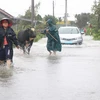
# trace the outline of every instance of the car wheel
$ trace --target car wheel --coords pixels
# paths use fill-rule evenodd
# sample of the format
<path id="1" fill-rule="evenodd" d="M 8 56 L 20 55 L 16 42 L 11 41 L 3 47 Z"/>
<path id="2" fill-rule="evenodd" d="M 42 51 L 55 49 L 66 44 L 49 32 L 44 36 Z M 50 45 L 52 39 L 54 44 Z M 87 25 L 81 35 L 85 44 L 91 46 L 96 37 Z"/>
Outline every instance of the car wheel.
<path id="1" fill-rule="evenodd" d="M 80 43 L 76 43 L 76 45 L 82 45 L 82 42 L 78 42 Z"/>
<path id="2" fill-rule="evenodd" d="M 82 42 L 80 42 L 79 45 L 82 45 Z"/>

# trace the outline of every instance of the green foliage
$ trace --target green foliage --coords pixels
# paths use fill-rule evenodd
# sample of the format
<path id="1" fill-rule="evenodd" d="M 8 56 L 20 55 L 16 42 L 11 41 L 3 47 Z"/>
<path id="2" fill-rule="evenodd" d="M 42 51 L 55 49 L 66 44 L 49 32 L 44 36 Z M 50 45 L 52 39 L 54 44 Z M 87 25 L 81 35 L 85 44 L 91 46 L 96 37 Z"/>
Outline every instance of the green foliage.
<path id="1" fill-rule="evenodd" d="M 86 26 L 87 25 L 87 21 L 88 23 L 90 19 L 90 13 L 82 13 L 80 14 L 76 14 L 75 16 L 77 20 L 76 25 L 80 28 L 82 28 Z"/>
<path id="2" fill-rule="evenodd" d="M 93 4 L 92 10 L 94 14 L 97 19 L 96 18 L 97 22 L 97 26 L 99 30 L 100 28 L 100 2 L 98 2 L 98 5 L 96 1 L 95 0 L 94 6 Z"/>
<path id="3" fill-rule="evenodd" d="M 91 14 L 90 19 L 90 23 L 91 23 L 93 27 L 92 26 L 92 31 L 93 39 L 96 40 L 100 40 L 100 2 L 97 3 L 96 0 L 95 0 L 94 4 L 92 8 L 93 14 Z M 88 28 L 87 31 L 88 35 L 90 31 L 89 30 Z"/>
<path id="4" fill-rule="evenodd" d="M 29 6 L 29 9 L 26 11 L 24 16 L 22 17 L 29 19 L 31 18 L 31 10 Z"/>
<path id="5" fill-rule="evenodd" d="M 86 35 L 92 35 L 90 34 L 91 32 L 95 40 L 96 38 L 96 40 L 99 39 L 100 41 L 100 1 L 98 4 L 95 2 L 92 8 L 93 13 L 92 14 L 88 13 L 86 13 L 76 14 L 75 16 L 77 20 L 77 21 L 76 23 L 72 22 L 69 23 L 74 26 L 75 26 L 75 23 L 79 28 L 83 28 L 86 27 L 87 30 Z M 35 14 L 34 12 L 35 16 L 35 20 L 39 20 L 36 24 L 35 28 L 36 34 L 37 35 L 35 39 L 35 42 L 39 40 L 41 38 L 45 36 L 39 33 L 41 33 L 41 29 L 42 30 L 46 27 L 46 23 L 45 23 L 48 19 L 52 19 L 53 20 L 53 24 L 55 24 L 55 26 L 58 21 L 61 22 L 62 20 L 60 16 L 58 20 L 56 17 L 55 17 L 51 15 L 45 15 L 44 19 L 43 17 L 42 19 L 41 15 L 38 14 L 38 10 L 40 6 L 40 1 L 39 3 L 35 5 Z M 19 20 L 17 26 L 17 30 L 15 26 L 14 28 L 15 32 L 18 33 L 18 31 L 23 30 L 21 29 L 25 29 L 31 27 L 31 22 L 29 21 Z M 28 7 L 30 8 L 26 11 L 24 16 L 23 17 L 22 15 L 18 17 L 23 18 L 24 18 L 32 20 L 31 19 L 31 15 L 32 17 L 31 12 L 31 7 Z M 91 23 L 93 27 L 90 29 L 91 28 L 87 26 L 87 22 Z M 57 26 L 58 28 L 61 27 L 57 25 Z"/>
<path id="6" fill-rule="evenodd" d="M 31 16 L 32 16 L 31 13 L 31 7 L 29 7 L 28 11 L 27 9 L 24 16 L 20 15 L 19 18 L 28 19 L 30 20 L 30 21 L 23 20 L 19 20 L 18 25 L 18 29 L 24 29 L 22 28 L 26 29 L 28 27 L 32 27 L 31 24 Z M 36 20 L 42 20 L 41 14 L 40 16 L 39 14 L 37 15 L 40 4 L 40 1 L 39 3 L 35 5 L 35 13 L 34 11 L 35 17 L 34 15 L 35 19 Z M 37 23 L 36 22 L 36 24 L 37 24 Z"/>
<path id="7" fill-rule="evenodd" d="M 58 20 L 58 19 L 52 16 L 53 15 L 48 15 L 43 18 L 42 19 L 41 15 L 38 14 L 38 10 L 40 5 L 40 3 L 39 3 L 35 5 L 35 14 L 34 12 L 35 16 L 35 19 L 37 22 L 35 26 L 34 26 L 36 34 L 36 38 L 33 40 L 36 42 L 43 37 L 45 36 L 42 34 L 41 35 L 41 31 L 45 29 L 46 25 L 45 21 L 47 21 L 47 19 L 52 19 L 54 24 L 56 24 Z M 19 31 L 25 29 L 32 27 L 31 24 L 31 22 L 30 21 L 22 20 L 18 20 L 18 22 L 16 26 L 14 28 L 17 35 Z M 28 10 L 26 10 L 25 15 L 20 15 L 19 18 L 22 19 L 20 18 L 27 19 L 31 20 L 31 15 L 32 17 L 31 12 L 31 8 L 30 6 Z"/>
<path id="8" fill-rule="evenodd" d="M 47 19 L 52 19 L 53 24 L 55 24 L 55 26 L 58 20 L 57 18 L 51 15 L 46 15 L 44 18 L 45 21 L 49 20 Z"/>
<path id="9" fill-rule="evenodd" d="M 39 2 L 35 5 L 34 9 L 35 7 L 35 16 L 37 16 L 38 12 L 38 10 L 40 6 L 41 3 Z"/>
<path id="10" fill-rule="evenodd" d="M 42 38 L 44 37 L 44 35 L 40 33 L 37 33 L 36 38 L 35 37 L 34 42 L 36 42 Z"/>
<path id="11" fill-rule="evenodd" d="M 38 20 L 42 21 L 42 19 L 41 15 L 38 14 L 35 19 Z"/>
<path id="12" fill-rule="evenodd" d="M 100 40 L 100 33 L 96 34 L 93 34 L 93 39 L 96 40 Z"/>
<path id="13" fill-rule="evenodd" d="M 91 28 L 87 26 L 86 29 L 86 35 L 93 35 L 94 37 L 94 34 L 98 34 L 99 32 L 97 27 L 95 27 Z"/>
<path id="14" fill-rule="evenodd" d="M 88 31 L 84 34 L 86 35 L 90 35 L 91 31 L 90 32 L 90 28 L 85 29 Z"/>
<path id="15" fill-rule="evenodd" d="M 97 26 L 97 16 L 96 16 L 93 14 L 90 15 L 90 19 L 89 24 L 90 22 L 93 26 Z"/>
<path id="16" fill-rule="evenodd" d="M 99 30 L 95 29 L 94 30 L 93 35 L 93 39 L 96 40 L 100 40 L 100 28 Z"/>
<path id="17" fill-rule="evenodd" d="M 45 37 L 43 36 L 45 35 L 41 34 L 42 30 L 44 30 L 46 26 L 44 25 L 46 24 L 42 23 L 37 25 L 36 25 L 35 29 L 36 33 L 36 37 L 34 41 L 36 42 L 42 38 Z"/>

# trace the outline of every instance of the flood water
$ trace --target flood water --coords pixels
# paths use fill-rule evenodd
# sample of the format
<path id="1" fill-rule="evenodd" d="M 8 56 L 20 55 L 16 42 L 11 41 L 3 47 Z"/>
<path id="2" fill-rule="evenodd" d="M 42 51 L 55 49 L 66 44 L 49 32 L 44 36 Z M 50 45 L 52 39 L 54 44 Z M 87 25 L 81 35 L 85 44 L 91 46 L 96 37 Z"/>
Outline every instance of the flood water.
<path id="1" fill-rule="evenodd" d="M 33 44 L 32 49 L 30 55 L 25 54 L 20 50 L 14 49 L 14 66 L 13 68 L 9 70 L 4 67 L 5 66 L 0 66 L 0 100 L 100 100 L 100 72 L 100 41 L 93 41 L 91 37 L 87 36 L 84 36 L 84 41 L 82 45 L 81 46 L 77 45 L 63 45 L 62 48 L 62 52 L 57 52 L 57 54 L 55 57 L 54 55 L 50 56 L 46 49 L 46 39 L 43 39 L 38 42 Z"/>

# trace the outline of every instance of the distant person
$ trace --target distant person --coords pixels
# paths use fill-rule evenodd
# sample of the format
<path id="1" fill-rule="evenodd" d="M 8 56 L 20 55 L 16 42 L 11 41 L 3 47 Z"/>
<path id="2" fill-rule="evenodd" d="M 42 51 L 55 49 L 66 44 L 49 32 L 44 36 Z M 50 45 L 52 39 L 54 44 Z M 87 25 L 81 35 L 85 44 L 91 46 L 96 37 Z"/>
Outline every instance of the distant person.
<path id="1" fill-rule="evenodd" d="M 85 33 L 85 36 L 87 31 L 85 27 L 84 29 L 84 35 Z"/>
<path id="2" fill-rule="evenodd" d="M 4 61 L 8 63 L 7 64 L 9 63 L 10 65 L 12 61 L 13 63 L 13 42 L 17 48 L 19 48 L 18 41 L 16 37 L 16 35 L 14 31 L 11 27 L 12 25 L 12 21 L 7 18 L 2 18 L 4 19 L 0 20 L 0 61 Z"/>
<path id="3" fill-rule="evenodd" d="M 47 49 L 49 52 L 51 56 L 52 52 L 55 56 L 56 55 L 56 51 L 61 51 L 62 48 L 59 36 L 58 31 L 56 28 L 55 24 L 54 26 L 51 19 L 48 19 L 46 23 L 47 23 L 47 28 L 45 29 L 43 33 L 45 33 L 48 39 L 47 42 Z"/>

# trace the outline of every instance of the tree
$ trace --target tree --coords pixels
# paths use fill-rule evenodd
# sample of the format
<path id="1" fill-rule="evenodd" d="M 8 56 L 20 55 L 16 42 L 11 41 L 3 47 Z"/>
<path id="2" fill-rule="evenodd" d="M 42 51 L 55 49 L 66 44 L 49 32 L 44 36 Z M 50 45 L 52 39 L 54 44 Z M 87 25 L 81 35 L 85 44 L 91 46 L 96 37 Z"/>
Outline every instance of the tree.
<path id="1" fill-rule="evenodd" d="M 80 14 L 76 14 L 75 17 L 77 19 L 76 24 L 79 28 L 82 28 L 86 26 L 88 24 L 86 23 L 90 21 L 90 13 L 82 13 Z"/>
<path id="2" fill-rule="evenodd" d="M 42 18 L 40 14 L 39 13 L 36 17 L 36 20 L 42 21 Z"/>
<path id="3" fill-rule="evenodd" d="M 40 1 L 39 3 L 35 5 L 35 16 L 37 16 L 39 7 L 40 7 Z"/>
<path id="4" fill-rule="evenodd" d="M 17 28 L 24 28 L 31 27 L 31 13 L 32 15 L 31 11 L 31 7 L 30 6 L 28 10 L 26 10 L 25 15 L 21 15 L 20 14 L 19 19 L 21 19 L 19 22 L 19 27 Z M 40 4 L 40 1 L 39 3 L 35 5 L 35 20 L 42 20 L 42 17 L 39 15 L 37 15 Z M 26 19 L 27 20 L 22 20 L 22 19 Z"/>
<path id="5" fill-rule="evenodd" d="M 97 22 L 96 20 L 97 24 L 98 29 L 100 29 L 100 3 L 99 1 L 97 5 L 97 2 L 95 2 L 92 8 L 93 13 L 95 16 L 96 19 L 97 17 Z"/>
<path id="6" fill-rule="evenodd" d="M 45 15 L 44 20 L 47 21 L 48 19 L 52 19 L 53 24 L 55 24 L 55 26 L 58 20 L 57 18 L 51 15 Z"/>

